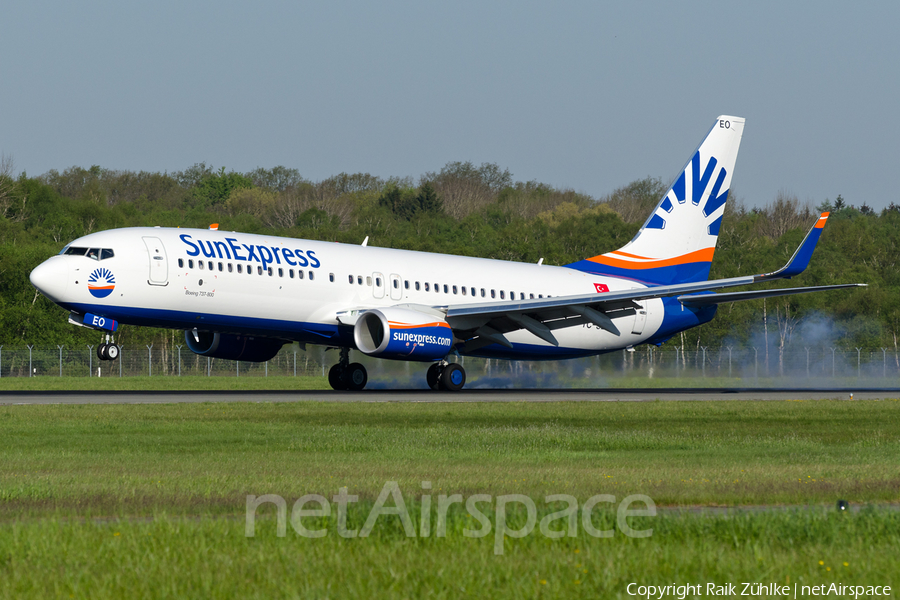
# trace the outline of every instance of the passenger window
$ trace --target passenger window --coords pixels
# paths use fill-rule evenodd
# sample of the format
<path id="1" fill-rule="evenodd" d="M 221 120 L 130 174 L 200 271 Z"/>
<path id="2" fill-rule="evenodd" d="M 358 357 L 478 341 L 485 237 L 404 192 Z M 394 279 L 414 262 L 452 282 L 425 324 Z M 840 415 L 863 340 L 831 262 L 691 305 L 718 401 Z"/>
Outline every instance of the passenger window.
<path id="1" fill-rule="evenodd" d="M 111 249 L 102 249 L 101 252 L 101 256 L 100 260 L 104 260 L 106 259 L 113 258 L 114 256 L 114 251 Z"/>
<path id="2" fill-rule="evenodd" d="M 329 273 L 329 281 L 333 283 L 335 280 L 335 278 L 334 273 Z"/>
<path id="3" fill-rule="evenodd" d="M 278 275 L 279 277 L 283 277 L 283 270 L 282 268 L 278 268 Z"/>
<path id="4" fill-rule="evenodd" d="M 372 280 L 371 276 L 366 276 L 366 285 L 368 286 L 372 286 Z"/>
<path id="5" fill-rule="evenodd" d="M 396 280 L 396 279 L 392 281 L 393 287 L 395 289 L 399 289 L 399 280 Z"/>
<path id="6" fill-rule="evenodd" d="M 452 286 L 452 291 L 454 295 L 457 295 L 457 286 L 455 285 Z"/>
<path id="7" fill-rule="evenodd" d="M 288 274 L 289 272 L 289 278 L 293 279 L 294 277 L 294 271 L 293 269 L 289 269 Z"/>
<path id="8" fill-rule="evenodd" d="M 303 278 L 304 280 L 304 273 L 302 270 L 298 270 L 297 275 L 298 279 L 302 280 Z"/>
<path id="9" fill-rule="evenodd" d="M 381 279 L 380 277 L 376 277 L 375 280 L 376 287 L 381 287 Z"/>
<path id="10" fill-rule="evenodd" d="M 494 289 L 492 289 L 491 292 L 491 298 L 496 298 L 496 293 Z"/>
<path id="11" fill-rule="evenodd" d="M 309 270 L 308 275 L 309 280 L 314 280 L 314 272 Z"/>
<path id="12" fill-rule="evenodd" d="M 486 292 L 484 288 L 481 288 L 480 290 L 480 294 L 482 298 L 486 297 Z"/>
<path id="13" fill-rule="evenodd" d="M 505 291 L 501 290 L 500 293 L 500 299 L 505 299 Z"/>
<path id="14" fill-rule="evenodd" d="M 188 267 L 189 269 L 193 269 L 194 268 L 194 264 L 192 259 L 189 259 L 188 262 Z"/>
<path id="15" fill-rule="evenodd" d="M 227 269 L 229 273 L 232 273 L 233 271 L 233 265 L 232 263 L 228 263 L 227 265 Z"/>
<path id="16" fill-rule="evenodd" d="M 262 266 L 258 266 L 257 269 L 258 275 L 262 275 L 263 273 L 263 271 Z"/>
<path id="17" fill-rule="evenodd" d="M 425 282 L 424 287 L 424 291 L 426 291 L 426 292 L 430 291 L 430 284 L 427 282 Z"/>
<path id="18" fill-rule="evenodd" d="M 359 285 L 363 285 L 363 280 L 362 276 L 357 276 L 357 284 Z"/>
<path id="19" fill-rule="evenodd" d="M 410 284 L 408 280 L 405 280 L 404 282 L 404 286 L 407 291 L 410 287 Z"/>
<path id="20" fill-rule="evenodd" d="M 448 284 L 444 284 L 443 287 L 444 294 L 449 293 L 448 288 Z"/>
<path id="21" fill-rule="evenodd" d="M 352 285 L 354 281 L 354 279 L 352 275 L 349 275 L 349 283 Z"/>
<path id="22" fill-rule="evenodd" d="M 273 269 L 272 267 L 268 267 L 266 270 L 269 277 L 273 276 Z"/>
<path id="23" fill-rule="evenodd" d="M 525 299 L 525 293 L 520 293 L 520 299 L 523 300 Z M 533 298 L 533 295 L 532 296 Z"/>
<path id="24" fill-rule="evenodd" d="M 219 272 L 223 272 L 224 270 L 224 266 L 222 262 L 219 262 L 218 265 L 218 270 Z"/>
<path id="25" fill-rule="evenodd" d="M 543 295 L 541 294 L 538 295 L 539 298 L 543 298 Z"/>
<path id="26" fill-rule="evenodd" d="M 204 270 L 204 262 L 202 261 L 198 261 L 198 267 L 200 270 Z"/>
<path id="27" fill-rule="evenodd" d="M 465 296 L 467 294 L 467 290 L 465 286 L 464 286 L 461 288 L 462 294 L 463 295 Z"/>
<path id="28" fill-rule="evenodd" d="M 179 268 L 183 268 L 184 266 L 184 260 L 181 258 L 179 258 L 178 261 L 178 266 Z"/>
<path id="29" fill-rule="evenodd" d="M 237 273 L 240 274 L 243 272 L 243 268 L 241 264 L 240 263 L 236 265 L 237 271 Z"/>
<path id="30" fill-rule="evenodd" d="M 476 288 L 472 287 L 470 289 L 470 293 L 472 297 L 475 297 L 476 295 Z"/>
<path id="31" fill-rule="evenodd" d="M 420 282 L 416 281 L 415 284 L 415 290 L 418 291 L 420 290 Z"/>
<path id="32" fill-rule="evenodd" d="M 440 291 L 440 287 L 439 284 L 435 283 L 434 285 L 434 289 L 435 293 L 438 293 Z"/>
<path id="33" fill-rule="evenodd" d="M 212 261 L 208 261 L 208 268 L 211 272 L 214 269 Z"/>

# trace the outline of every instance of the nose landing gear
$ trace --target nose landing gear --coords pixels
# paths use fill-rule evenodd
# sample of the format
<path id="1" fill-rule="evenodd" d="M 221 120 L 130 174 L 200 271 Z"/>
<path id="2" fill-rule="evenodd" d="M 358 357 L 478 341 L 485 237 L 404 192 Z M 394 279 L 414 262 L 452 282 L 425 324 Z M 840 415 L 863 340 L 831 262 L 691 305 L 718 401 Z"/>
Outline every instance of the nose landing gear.
<path id="1" fill-rule="evenodd" d="M 109 361 L 114 361 L 119 357 L 120 349 L 114 342 L 110 342 L 110 338 L 107 334 L 105 342 L 98 345 L 96 353 L 100 360 Z"/>
<path id="2" fill-rule="evenodd" d="M 440 361 L 431 365 L 426 373 L 426 380 L 429 387 L 434 390 L 458 391 L 462 389 L 466 381 L 466 374 L 464 369 L 461 365 L 444 361 Z"/>
<path id="3" fill-rule="evenodd" d="M 349 348 L 341 348 L 339 362 L 330 368 L 328 375 L 328 379 L 329 383 L 333 389 L 343 391 L 358 391 L 363 389 L 367 382 L 367 372 L 364 366 L 359 363 L 349 363 Z"/>

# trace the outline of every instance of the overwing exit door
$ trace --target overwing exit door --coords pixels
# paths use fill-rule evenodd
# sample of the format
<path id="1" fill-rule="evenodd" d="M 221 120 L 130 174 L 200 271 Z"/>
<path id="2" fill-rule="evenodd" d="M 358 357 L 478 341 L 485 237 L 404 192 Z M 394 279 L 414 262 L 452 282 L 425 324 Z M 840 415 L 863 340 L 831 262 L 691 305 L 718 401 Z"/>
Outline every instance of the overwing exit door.
<path id="1" fill-rule="evenodd" d="M 401 300 L 403 292 L 402 287 L 402 281 L 400 276 L 396 274 L 390 274 L 390 296 L 392 300 Z"/>

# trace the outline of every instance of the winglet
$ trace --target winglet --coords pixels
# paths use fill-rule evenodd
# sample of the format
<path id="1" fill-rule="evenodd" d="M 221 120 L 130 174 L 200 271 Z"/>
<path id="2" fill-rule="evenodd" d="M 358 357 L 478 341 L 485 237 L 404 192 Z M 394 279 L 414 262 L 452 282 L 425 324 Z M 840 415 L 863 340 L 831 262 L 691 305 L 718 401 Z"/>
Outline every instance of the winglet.
<path id="1" fill-rule="evenodd" d="M 803 272 L 807 267 L 811 259 L 814 250 L 827 220 L 829 216 L 829 212 L 823 212 L 816 223 L 807 235 L 788 263 L 779 270 L 771 273 L 760 275 L 755 278 L 757 281 L 777 279 L 790 278 Z"/>

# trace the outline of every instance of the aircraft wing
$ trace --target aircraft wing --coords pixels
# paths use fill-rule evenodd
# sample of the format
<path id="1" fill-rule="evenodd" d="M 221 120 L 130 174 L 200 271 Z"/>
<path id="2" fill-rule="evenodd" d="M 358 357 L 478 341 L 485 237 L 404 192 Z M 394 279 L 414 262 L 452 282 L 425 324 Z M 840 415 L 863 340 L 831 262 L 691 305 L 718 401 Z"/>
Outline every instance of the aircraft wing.
<path id="1" fill-rule="evenodd" d="M 777 296 L 865 286 L 865 284 L 849 284 L 775 290 L 762 290 L 722 294 L 708 293 L 714 290 L 742 286 L 779 279 L 790 278 L 802 272 L 808 265 L 828 215 L 823 213 L 785 266 L 774 272 L 757 275 L 698 282 L 640 288 L 613 292 L 515 301 L 450 305 L 446 307 L 446 320 L 459 338 L 466 339 L 465 350 L 470 351 L 494 343 L 512 347 L 504 334 L 523 328 L 552 345 L 558 345 L 553 330 L 590 323 L 615 335 L 621 334 L 612 319 L 621 316 L 627 316 L 642 308 L 637 302 L 649 299 L 676 296 L 684 306 L 699 306 Z"/>

